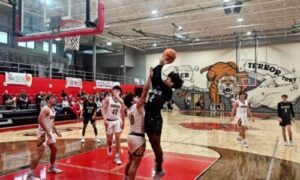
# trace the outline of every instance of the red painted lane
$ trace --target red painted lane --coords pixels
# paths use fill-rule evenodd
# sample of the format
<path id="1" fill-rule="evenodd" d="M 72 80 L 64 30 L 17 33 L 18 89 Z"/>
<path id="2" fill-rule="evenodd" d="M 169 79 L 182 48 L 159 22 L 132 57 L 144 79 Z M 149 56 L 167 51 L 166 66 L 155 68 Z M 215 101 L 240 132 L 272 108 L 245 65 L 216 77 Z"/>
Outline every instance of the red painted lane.
<path id="1" fill-rule="evenodd" d="M 108 157 L 106 153 L 106 148 L 99 148 L 89 152 L 83 153 L 66 158 L 57 161 L 57 166 L 65 171 L 61 174 L 54 175 L 46 173 L 46 168 L 50 163 L 39 165 L 36 172 L 41 178 L 50 179 L 50 180 L 55 179 L 63 180 L 68 179 L 76 180 L 83 179 L 102 179 L 122 180 L 125 169 L 126 162 L 128 158 L 127 148 L 122 148 L 121 160 L 125 163 L 120 166 L 116 166 L 113 162 L 113 157 Z M 165 158 L 164 167 L 167 175 L 162 179 L 193 179 L 199 175 L 217 159 L 214 158 L 173 153 L 165 153 L 164 160 Z M 154 156 L 152 152 L 147 150 L 137 173 L 137 179 L 150 179 L 154 165 Z M 20 179 L 26 179 L 28 169 L 12 173 L 0 177 L 1 180 Z"/>

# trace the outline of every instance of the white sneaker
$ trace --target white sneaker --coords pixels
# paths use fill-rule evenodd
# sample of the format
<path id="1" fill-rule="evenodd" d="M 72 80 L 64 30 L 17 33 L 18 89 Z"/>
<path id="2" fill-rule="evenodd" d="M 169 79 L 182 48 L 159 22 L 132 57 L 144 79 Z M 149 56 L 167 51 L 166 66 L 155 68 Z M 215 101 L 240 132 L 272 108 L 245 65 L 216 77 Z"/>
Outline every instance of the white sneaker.
<path id="1" fill-rule="evenodd" d="M 161 172 L 158 172 L 154 170 L 152 174 L 152 179 L 155 180 L 160 180 L 164 175 L 165 177 L 165 173 L 163 169 Z"/>
<path id="2" fill-rule="evenodd" d="M 116 156 L 114 160 L 114 161 L 117 165 L 121 165 L 122 163 L 122 162 L 119 157 L 120 156 Z"/>
<path id="3" fill-rule="evenodd" d="M 27 176 L 27 179 L 25 180 L 40 180 L 40 178 L 36 177 L 34 173 L 30 172 L 29 172 Z"/>
<path id="4" fill-rule="evenodd" d="M 81 143 L 85 143 L 85 138 L 83 137 L 82 136 Z"/>
<path id="5" fill-rule="evenodd" d="M 246 141 L 242 141 L 241 145 L 244 147 L 248 148 L 249 146 Z"/>
<path id="6" fill-rule="evenodd" d="M 288 145 L 291 146 L 293 146 L 294 145 L 292 140 L 291 140 Z"/>
<path id="7" fill-rule="evenodd" d="M 285 139 L 284 144 L 286 146 L 290 145 L 289 144 Z"/>
<path id="8" fill-rule="evenodd" d="M 63 172 L 62 170 L 57 168 L 54 166 L 55 167 L 50 167 L 48 170 L 49 173 L 52 173 L 59 174 Z"/>
<path id="9" fill-rule="evenodd" d="M 95 139 L 95 140 L 97 143 L 101 143 L 101 142 L 100 138 L 96 136 Z"/>
<path id="10" fill-rule="evenodd" d="M 112 147 L 108 147 L 107 152 L 108 156 L 111 156 L 112 154 Z"/>

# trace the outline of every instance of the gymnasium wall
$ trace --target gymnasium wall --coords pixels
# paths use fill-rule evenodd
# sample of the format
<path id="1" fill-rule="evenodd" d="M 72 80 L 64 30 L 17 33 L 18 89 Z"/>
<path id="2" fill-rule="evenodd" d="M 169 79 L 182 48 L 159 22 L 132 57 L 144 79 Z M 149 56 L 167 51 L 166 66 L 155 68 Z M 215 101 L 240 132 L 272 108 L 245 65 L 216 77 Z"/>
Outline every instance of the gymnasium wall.
<path id="1" fill-rule="evenodd" d="M 178 52 L 176 61 L 171 65 L 166 65 L 162 71 L 165 75 L 172 71 L 180 73 L 184 80 L 184 88 L 194 93 L 197 92 L 204 95 L 206 109 L 210 108 L 214 105 L 224 105 L 226 110 L 230 110 L 231 106 L 231 101 L 235 95 L 242 91 L 247 91 L 251 105 L 256 111 L 265 112 L 273 112 L 277 106 L 277 104 L 281 99 L 281 94 L 288 94 L 290 101 L 294 102 L 298 113 L 300 113 L 300 95 L 299 84 L 300 74 L 299 57 L 300 43 L 290 43 L 288 44 L 277 44 L 258 47 L 257 52 L 257 65 L 254 61 L 255 54 L 253 47 L 242 48 L 239 53 L 240 61 L 236 62 L 236 50 L 233 48 L 228 49 L 210 50 L 194 52 Z M 146 57 L 146 70 L 151 67 L 157 65 L 159 58 L 162 54 L 148 54 Z M 244 74 L 237 75 L 236 67 Z M 247 87 L 242 85 L 248 83 Z M 148 71 L 146 71 L 146 76 L 148 75 Z"/>

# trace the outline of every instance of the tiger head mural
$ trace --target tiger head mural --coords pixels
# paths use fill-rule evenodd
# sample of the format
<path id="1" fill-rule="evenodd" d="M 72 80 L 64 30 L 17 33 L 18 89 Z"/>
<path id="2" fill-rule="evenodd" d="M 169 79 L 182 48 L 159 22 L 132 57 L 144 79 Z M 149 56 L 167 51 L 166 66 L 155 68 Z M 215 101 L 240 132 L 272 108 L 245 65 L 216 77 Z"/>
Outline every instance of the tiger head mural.
<path id="1" fill-rule="evenodd" d="M 201 73 L 207 72 L 208 87 L 210 92 L 210 99 L 212 100 L 212 104 L 215 105 L 219 106 L 223 103 L 220 102 L 220 96 L 222 95 L 228 98 L 232 97 L 235 94 L 245 91 L 246 87 L 246 86 L 243 85 L 243 80 L 248 77 L 245 77 L 248 75 L 240 76 L 236 76 L 237 72 L 237 65 L 233 62 L 219 62 L 201 69 Z"/>

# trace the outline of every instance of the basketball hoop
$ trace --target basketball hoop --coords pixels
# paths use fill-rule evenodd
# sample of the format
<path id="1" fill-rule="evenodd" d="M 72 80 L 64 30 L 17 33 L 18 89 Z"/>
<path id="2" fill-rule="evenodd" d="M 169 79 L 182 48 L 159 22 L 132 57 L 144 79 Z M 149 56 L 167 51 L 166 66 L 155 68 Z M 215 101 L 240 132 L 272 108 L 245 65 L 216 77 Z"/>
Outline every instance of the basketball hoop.
<path id="1" fill-rule="evenodd" d="M 76 19 L 70 19 L 68 20 L 62 20 L 61 25 L 61 31 L 66 31 L 72 29 L 79 29 L 85 27 L 85 25 L 83 21 Z M 69 49 L 70 50 L 79 50 L 80 42 L 80 36 L 74 36 L 70 37 L 65 37 L 65 41 L 64 50 L 65 51 Z"/>

